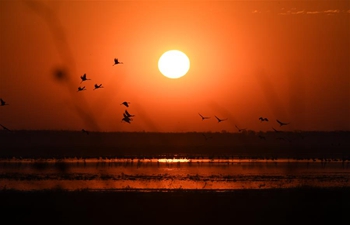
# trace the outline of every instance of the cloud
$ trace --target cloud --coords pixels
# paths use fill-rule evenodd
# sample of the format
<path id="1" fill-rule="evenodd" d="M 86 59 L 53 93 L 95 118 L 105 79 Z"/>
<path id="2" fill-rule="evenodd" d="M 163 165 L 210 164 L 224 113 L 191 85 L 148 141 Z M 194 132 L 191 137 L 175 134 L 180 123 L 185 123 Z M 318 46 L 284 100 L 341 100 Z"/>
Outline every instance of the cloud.
<path id="1" fill-rule="evenodd" d="M 338 13 L 341 11 L 339 10 L 325 10 L 324 13 Z"/>
<path id="2" fill-rule="evenodd" d="M 287 9 L 283 8 L 281 10 L 282 12 L 277 13 L 280 15 L 295 15 L 306 14 L 310 15 L 323 14 L 332 15 L 337 14 L 342 12 L 349 13 L 350 13 L 350 10 L 344 11 L 342 11 L 338 9 L 332 9 L 321 11 L 313 11 L 297 10 L 296 8 L 292 8 L 291 10 L 284 11 Z"/>
<path id="3" fill-rule="evenodd" d="M 306 14 L 320 14 L 322 12 L 318 11 L 310 11 L 306 12 Z"/>
<path id="4" fill-rule="evenodd" d="M 304 10 L 300 10 L 302 11 L 291 12 L 291 14 L 304 14 L 306 12 Z"/>

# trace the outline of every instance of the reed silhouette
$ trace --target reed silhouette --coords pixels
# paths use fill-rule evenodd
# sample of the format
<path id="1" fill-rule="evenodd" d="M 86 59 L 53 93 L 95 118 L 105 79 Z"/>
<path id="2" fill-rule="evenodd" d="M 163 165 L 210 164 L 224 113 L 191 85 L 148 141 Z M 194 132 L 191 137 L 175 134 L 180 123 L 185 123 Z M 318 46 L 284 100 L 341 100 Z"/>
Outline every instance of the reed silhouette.
<path id="1" fill-rule="evenodd" d="M 48 32 L 50 33 L 53 40 L 62 64 L 62 66 L 54 67 L 52 71 L 53 76 L 56 81 L 68 87 L 70 98 L 70 102 L 74 106 L 74 110 L 77 115 L 82 119 L 85 124 L 95 130 L 100 130 L 99 124 L 92 112 L 94 112 L 87 106 L 87 102 L 83 95 L 76 95 L 76 84 L 72 81 L 76 78 L 72 79 L 72 74 L 77 74 L 76 67 L 76 62 L 73 55 L 70 47 L 69 40 L 63 25 L 60 20 L 58 8 L 54 7 L 50 7 L 50 5 L 40 1 L 23 1 L 24 5 L 38 16 L 47 26 Z"/>

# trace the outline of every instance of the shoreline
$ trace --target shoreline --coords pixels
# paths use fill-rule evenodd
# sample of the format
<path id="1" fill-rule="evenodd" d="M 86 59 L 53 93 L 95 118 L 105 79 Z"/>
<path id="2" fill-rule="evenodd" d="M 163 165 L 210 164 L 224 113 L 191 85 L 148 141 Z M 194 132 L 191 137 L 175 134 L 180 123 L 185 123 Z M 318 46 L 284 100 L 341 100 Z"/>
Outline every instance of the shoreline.
<path id="1" fill-rule="evenodd" d="M 0 143 L 2 143 L 0 154 L 0 159 L 19 158 L 47 159 L 52 158 L 60 159 L 69 158 L 147 158 L 183 158 L 196 159 L 201 158 L 216 159 L 243 158 L 270 159 L 288 158 L 295 159 L 327 159 L 350 160 L 350 131 L 320 132 L 274 132 L 216 133 L 197 132 L 179 133 L 133 132 L 92 132 L 88 134 L 78 131 L 38 131 L 30 131 L 0 132 Z"/>

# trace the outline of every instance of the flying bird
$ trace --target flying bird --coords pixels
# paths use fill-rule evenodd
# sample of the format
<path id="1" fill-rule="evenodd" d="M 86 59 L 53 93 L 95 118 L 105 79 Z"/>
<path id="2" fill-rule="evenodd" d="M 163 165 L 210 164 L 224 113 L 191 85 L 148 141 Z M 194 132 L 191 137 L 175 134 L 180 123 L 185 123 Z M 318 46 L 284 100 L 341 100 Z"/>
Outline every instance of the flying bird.
<path id="1" fill-rule="evenodd" d="M 8 104 L 7 104 L 1 97 L 0 100 L 0 106 L 1 106 L 10 105 Z"/>
<path id="2" fill-rule="evenodd" d="M 113 66 L 119 64 L 123 64 L 123 62 L 119 62 L 118 58 L 116 58 L 115 57 Z"/>
<path id="3" fill-rule="evenodd" d="M 132 120 L 131 116 L 132 117 L 135 115 L 131 115 L 126 109 L 124 113 L 123 112 L 123 117 L 121 121 L 121 122 L 125 121 L 124 122 L 130 123 Z"/>
<path id="4" fill-rule="evenodd" d="M 236 124 L 235 127 L 239 130 L 237 131 L 241 132 L 246 130 L 246 128 L 240 129 L 242 128 L 239 128 Z"/>
<path id="5" fill-rule="evenodd" d="M 130 117 L 129 117 L 124 113 L 123 112 L 123 117 L 121 121 L 122 123 L 123 121 L 129 123 L 129 125 L 132 120 Z"/>
<path id="6" fill-rule="evenodd" d="M 277 119 L 276 121 L 281 125 L 279 126 L 287 125 L 290 123 L 285 123 L 280 121 Z"/>
<path id="7" fill-rule="evenodd" d="M 266 121 L 268 122 L 269 121 L 268 118 L 259 117 L 259 119 L 261 122 Z"/>
<path id="8" fill-rule="evenodd" d="M 87 79 L 86 76 L 86 74 L 85 74 L 80 77 L 82 81 L 81 80 L 81 84 L 82 82 L 87 80 L 91 80 L 92 79 Z"/>
<path id="9" fill-rule="evenodd" d="M 125 101 L 120 104 L 122 105 L 126 105 L 124 106 L 129 107 L 130 102 L 127 102 Z"/>
<path id="10" fill-rule="evenodd" d="M 134 117 L 136 115 L 130 114 L 126 109 L 125 111 L 125 115 L 128 117 Z"/>
<path id="11" fill-rule="evenodd" d="M 102 86 L 102 84 L 97 85 L 96 83 L 94 86 L 95 88 L 93 90 L 101 88 L 105 88 Z"/>
<path id="12" fill-rule="evenodd" d="M 122 118 L 122 123 L 124 121 L 130 124 L 131 122 L 130 123 L 131 119 L 127 117 L 123 117 L 125 118 Z"/>
<path id="13" fill-rule="evenodd" d="M 221 119 L 216 116 L 215 116 L 218 121 L 218 123 L 219 123 L 223 121 L 227 120 L 227 118 L 223 119 Z"/>
<path id="14" fill-rule="evenodd" d="M 203 116 L 199 113 L 198 113 L 202 119 L 203 120 L 211 118 L 209 117 Z"/>
<path id="15" fill-rule="evenodd" d="M 85 87 L 85 86 L 81 87 L 78 87 L 78 92 L 81 91 L 86 90 Z"/>

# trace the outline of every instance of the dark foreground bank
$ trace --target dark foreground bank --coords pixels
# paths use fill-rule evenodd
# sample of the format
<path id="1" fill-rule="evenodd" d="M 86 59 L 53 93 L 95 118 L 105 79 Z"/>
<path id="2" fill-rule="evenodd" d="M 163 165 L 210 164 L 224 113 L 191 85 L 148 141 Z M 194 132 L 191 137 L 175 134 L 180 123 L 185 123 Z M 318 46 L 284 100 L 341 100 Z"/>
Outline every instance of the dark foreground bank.
<path id="1" fill-rule="evenodd" d="M 23 224 L 27 223 L 36 224 L 225 224 L 332 224 L 344 224 L 348 219 L 348 214 L 350 198 L 350 188 L 330 188 L 326 189 L 308 188 L 297 188 L 295 189 L 238 190 L 225 192 L 182 191 L 166 192 L 150 192 L 146 193 L 136 192 L 108 192 L 81 191 L 69 192 L 57 190 L 34 192 L 21 192 L 9 190 L 0 191 L 2 220 L 11 222 L 5 224 Z"/>
<path id="2" fill-rule="evenodd" d="M 256 132 L 252 131 L 240 133 L 199 133 L 195 132 L 183 133 L 160 133 L 138 132 L 91 132 L 87 134 L 80 131 L 20 131 L 6 132 L 0 130 L 0 158 L 4 159 L 11 158 L 75 158 L 97 158 L 101 157 L 116 158 L 180 157 L 192 158 L 203 157 L 220 158 L 224 157 L 263 158 L 312 158 L 350 160 L 350 131 L 318 132 Z"/>

